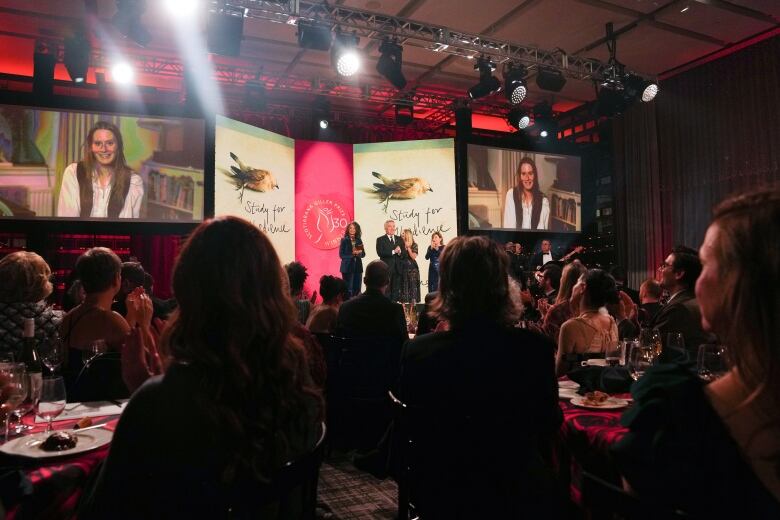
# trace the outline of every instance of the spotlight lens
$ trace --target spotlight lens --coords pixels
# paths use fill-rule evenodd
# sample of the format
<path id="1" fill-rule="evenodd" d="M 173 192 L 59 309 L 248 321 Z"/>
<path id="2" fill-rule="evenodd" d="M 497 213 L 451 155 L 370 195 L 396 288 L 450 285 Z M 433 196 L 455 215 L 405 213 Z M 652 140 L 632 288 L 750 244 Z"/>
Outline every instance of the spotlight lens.
<path id="1" fill-rule="evenodd" d="M 522 85 L 517 85 L 512 92 L 511 97 L 511 102 L 514 104 L 518 104 L 522 102 L 526 95 L 527 91 L 526 87 Z"/>
<path id="2" fill-rule="evenodd" d="M 327 129 L 329 125 L 328 121 L 324 119 L 322 119 L 319 121 L 319 125 L 321 129 Z"/>
<path id="3" fill-rule="evenodd" d="M 540 136 L 543 138 L 546 138 L 548 136 L 548 132 L 547 130 L 543 130 L 540 132 Z"/>
<path id="4" fill-rule="evenodd" d="M 74 82 L 77 83 L 82 83 L 84 82 L 84 78 L 82 77 L 76 77 L 75 79 L 74 77 Z"/>
<path id="5" fill-rule="evenodd" d="M 134 71 L 132 67 L 127 63 L 122 62 L 115 65 L 112 69 L 112 77 L 115 83 L 120 83 L 125 84 L 132 83 L 134 79 Z"/>
<path id="6" fill-rule="evenodd" d="M 360 61 L 359 57 L 355 51 L 346 51 L 339 56 L 336 67 L 339 74 L 346 77 L 352 76 L 357 73 L 360 67 Z"/>
<path id="7" fill-rule="evenodd" d="M 530 117 L 528 116 L 525 116 L 521 117 L 518 123 L 518 128 L 520 129 L 524 129 L 528 127 L 530 123 Z"/>
<path id="8" fill-rule="evenodd" d="M 641 100 L 644 102 L 648 102 L 653 100 L 657 94 L 659 90 L 658 85 L 651 83 L 644 90 L 642 94 Z"/>

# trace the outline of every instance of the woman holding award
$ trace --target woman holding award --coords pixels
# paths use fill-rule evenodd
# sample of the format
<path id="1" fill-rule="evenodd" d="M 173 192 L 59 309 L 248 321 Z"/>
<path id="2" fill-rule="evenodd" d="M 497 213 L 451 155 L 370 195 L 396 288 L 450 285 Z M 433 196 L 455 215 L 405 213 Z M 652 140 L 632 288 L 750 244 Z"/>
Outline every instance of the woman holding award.
<path id="1" fill-rule="evenodd" d="M 361 284 L 361 278 L 363 270 L 362 259 L 365 255 L 364 247 L 361 237 L 361 228 L 357 222 L 353 221 L 347 227 L 345 234 L 340 243 L 339 253 L 341 260 L 340 271 L 347 287 L 348 298 L 360 294 Z"/>

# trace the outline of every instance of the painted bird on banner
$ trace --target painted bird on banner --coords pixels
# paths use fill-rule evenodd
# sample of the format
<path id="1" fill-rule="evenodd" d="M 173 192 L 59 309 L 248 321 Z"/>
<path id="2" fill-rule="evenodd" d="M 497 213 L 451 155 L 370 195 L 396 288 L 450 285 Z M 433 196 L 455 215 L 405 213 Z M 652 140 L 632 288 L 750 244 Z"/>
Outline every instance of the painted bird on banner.
<path id="1" fill-rule="evenodd" d="M 379 203 L 384 203 L 384 210 L 387 211 L 388 206 L 390 199 L 414 199 L 427 193 L 433 191 L 429 183 L 424 179 L 417 177 L 402 179 L 390 179 L 377 172 L 372 172 L 372 175 L 381 181 L 381 183 L 373 183 L 374 193 L 381 199 Z"/>
<path id="2" fill-rule="evenodd" d="M 236 190 L 240 190 L 239 200 L 243 200 L 244 189 L 259 192 L 268 192 L 274 189 L 280 189 L 273 175 L 270 171 L 251 167 L 243 163 L 232 151 L 229 156 L 238 164 L 238 167 L 231 165 L 231 173 L 225 172 L 230 176 L 236 187 Z"/>

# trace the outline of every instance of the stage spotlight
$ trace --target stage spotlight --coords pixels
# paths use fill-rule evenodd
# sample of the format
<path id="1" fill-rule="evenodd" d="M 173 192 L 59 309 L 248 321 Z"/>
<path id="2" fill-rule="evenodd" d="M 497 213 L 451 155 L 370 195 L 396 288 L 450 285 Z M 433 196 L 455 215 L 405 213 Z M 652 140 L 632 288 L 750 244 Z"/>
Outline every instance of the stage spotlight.
<path id="1" fill-rule="evenodd" d="M 567 80 L 560 71 L 554 69 L 540 68 L 537 73 L 536 79 L 536 83 L 539 88 L 548 91 L 559 92 L 565 85 Z"/>
<path id="2" fill-rule="evenodd" d="M 492 73 L 496 68 L 495 64 L 488 58 L 483 56 L 479 58 L 473 68 L 479 71 L 480 75 L 480 79 L 478 83 L 469 89 L 468 94 L 471 99 L 478 99 L 501 91 L 501 83 Z"/>
<path id="3" fill-rule="evenodd" d="M 267 105 L 267 93 L 265 84 L 261 81 L 259 73 L 258 78 L 247 81 L 245 87 L 243 105 L 249 109 L 262 111 L 266 109 Z"/>
<path id="4" fill-rule="evenodd" d="M 196 13 L 201 3 L 199 0 L 164 0 L 165 6 L 171 15 L 178 16 L 189 17 Z"/>
<path id="5" fill-rule="evenodd" d="M 520 107 L 513 107 L 510 111 L 507 117 L 508 123 L 513 127 L 520 130 L 526 129 L 530 124 L 530 116 L 528 112 Z"/>
<path id="6" fill-rule="evenodd" d="M 507 99 L 513 104 L 518 104 L 522 102 L 527 93 L 527 85 L 525 80 L 526 70 L 522 65 L 513 65 L 510 63 L 505 70 L 504 74 L 505 84 L 504 92 Z"/>
<path id="7" fill-rule="evenodd" d="M 67 37 L 64 41 L 64 64 L 73 82 L 78 83 L 83 83 L 86 79 L 90 61 L 91 47 L 87 38 L 82 34 L 77 34 Z"/>
<path id="8" fill-rule="evenodd" d="M 330 50 L 332 42 L 331 27 L 326 25 L 300 21 L 298 23 L 298 43 L 300 47 L 306 49 L 326 51 Z"/>
<path id="9" fill-rule="evenodd" d="M 337 33 L 332 49 L 332 63 L 338 74 L 344 77 L 350 77 L 356 74 L 360 68 L 361 62 L 357 47 L 359 43 L 359 36 L 352 34 L 345 34 Z"/>
<path id="10" fill-rule="evenodd" d="M 380 56 L 377 62 L 376 70 L 399 90 L 403 89 L 406 85 L 407 81 L 402 72 L 402 56 L 403 48 L 395 42 L 384 40 L 379 48 Z"/>
<path id="11" fill-rule="evenodd" d="M 414 108 L 412 102 L 408 101 L 409 102 L 400 102 L 396 103 L 394 107 L 395 111 L 395 120 L 396 124 L 406 126 L 414 121 Z"/>
<path id="12" fill-rule="evenodd" d="M 207 41 L 209 51 L 216 54 L 228 56 L 239 56 L 243 32 L 244 19 L 247 12 L 246 8 L 224 4 L 220 8 L 210 11 L 207 22 Z"/>
<path id="13" fill-rule="evenodd" d="M 624 97 L 622 91 L 618 89 L 616 85 L 606 86 L 602 85 L 598 93 L 595 109 L 598 116 L 611 117 L 621 114 L 629 105 Z"/>
<path id="14" fill-rule="evenodd" d="M 542 129 L 539 134 L 540 136 L 540 137 L 544 138 L 548 137 L 548 130 L 544 129 Z"/>
<path id="15" fill-rule="evenodd" d="M 126 62 L 119 62 L 112 67 L 111 72 L 114 83 L 121 84 L 129 84 L 133 82 L 135 76 L 135 72 L 131 65 Z"/>
<path id="16" fill-rule="evenodd" d="M 534 106 L 533 110 L 534 118 L 534 128 L 537 128 L 539 132 L 539 137 L 546 138 L 551 134 L 555 135 L 557 128 L 556 122 L 553 116 L 552 108 L 548 102 L 544 101 Z"/>
<path id="17" fill-rule="evenodd" d="M 623 81 L 624 91 L 626 98 L 635 99 L 641 99 L 642 102 L 649 102 L 653 100 L 659 91 L 659 88 L 657 84 L 634 74 L 627 74 Z"/>
<path id="18" fill-rule="evenodd" d="M 319 120 L 319 127 L 322 129 L 327 129 L 329 125 L 329 121 L 328 120 L 323 118 Z"/>
<path id="19" fill-rule="evenodd" d="M 146 0 L 116 0 L 117 11 L 112 19 L 112 23 L 122 35 L 134 41 L 141 46 L 147 46 L 151 40 L 151 36 L 148 30 L 144 26 L 141 20 L 146 8 Z"/>
<path id="20" fill-rule="evenodd" d="M 313 118 L 318 124 L 319 128 L 324 130 L 328 128 L 329 126 L 331 114 L 331 108 L 330 103 L 325 96 L 318 96 L 314 101 L 312 107 Z"/>
<path id="21" fill-rule="evenodd" d="M 57 49 L 45 41 L 41 40 L 36 42 L 34 52 L 33 87 L 33 93 L 38 97 L 48 97 L 53 94 L 54 76 L 54 71 L 57 61 Z"/>

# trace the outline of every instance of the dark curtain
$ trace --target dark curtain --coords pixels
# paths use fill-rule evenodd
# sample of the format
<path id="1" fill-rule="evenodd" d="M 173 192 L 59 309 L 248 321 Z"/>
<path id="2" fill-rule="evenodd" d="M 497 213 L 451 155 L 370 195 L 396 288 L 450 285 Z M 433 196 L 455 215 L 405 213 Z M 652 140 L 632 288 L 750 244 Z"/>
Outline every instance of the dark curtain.
<path id="1" fill-rule="evenodd" d="M 172 270 L 181 241 L 180 237 L 176 235 L 132 235 L 130 242 L 130 251 L 132 255 L 137 257 L 144 267 L 154 278 L 154 293 L 157 297 L 165 299 L 172 297 L 171 284 Z"/>
<path id="2" fill-rule="evenodd" d="M 615 201 L 618 262 L 628 268 L 630 284 L 635 287 L 653 272 L 676 243 L 698 248 L 709 223 L 713 206 L 728 196 L 780 180 L 780 36 L 775 36 L 738 52 L 688 71 L 663 82 L 658 96 L 653 103 L 635 105 L 622 117 L 614 120 L 615 168 Z"/>

